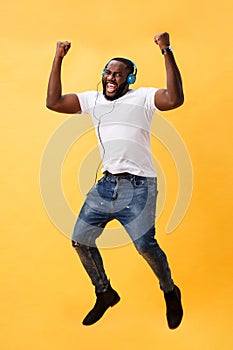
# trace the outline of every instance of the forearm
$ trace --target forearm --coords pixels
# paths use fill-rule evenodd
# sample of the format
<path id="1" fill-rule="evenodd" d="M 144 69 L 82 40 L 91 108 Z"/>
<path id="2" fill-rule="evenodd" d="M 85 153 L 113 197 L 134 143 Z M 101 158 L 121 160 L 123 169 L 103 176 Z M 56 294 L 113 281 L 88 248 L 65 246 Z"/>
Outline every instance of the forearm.
<path id="1" fill-rule="evenodd" d="M 170 47 L 170 41 L 168 33 L 165 32 L 155 35 L 154 40 L 156 44 L 157 44 L 164 54 L 165 65 L 166 73 L 166 89 L 160 89 L 156 92 L 155 97 L 155 104 L 158 109 L 164 111 L 176 108 L 183 104 L 184 100 L 183 90 L 182 83 L 181 75 L 176 63 L 175 59 Z"/>
<path id="2" fill-rule="evenodd" d="M 59 101 L 62 97 L 62 93 L 61 74 L 61 70 L 62 62 L 63 58 L 55 56 L 53 63 L 52 68 L 49 79 L 48 87 L 47 92 L 46 106 L 52 109 Z"/>
<path id="3" fill-rule="evenodd" d="M 65 41 L 67 42 L 58 42 L 55 57 L 53 63 L 48 85 L 47 93 L 46 106 L 50 109 L 57 112 L 71 114 L 76 113 L 80 113 L 81 111 L 80 103 L 76 94 L 70 94 L 62 95 L 61 73 L 61 69 L 62 63 L 64 57 L 67 53 L 71 46 L 71 42 Z"/>
<path id="4" fill-rule="evenodd" d="M 179 106 L 183 103 L 184 99 L 183 89 L 182 84 L 182 80 L 181 75 L 175 60 L 173 53 L 169 51 L 164 54 L 166 73 L 167 84 L 166 92 L 169 104 L 174 108 Z"/>

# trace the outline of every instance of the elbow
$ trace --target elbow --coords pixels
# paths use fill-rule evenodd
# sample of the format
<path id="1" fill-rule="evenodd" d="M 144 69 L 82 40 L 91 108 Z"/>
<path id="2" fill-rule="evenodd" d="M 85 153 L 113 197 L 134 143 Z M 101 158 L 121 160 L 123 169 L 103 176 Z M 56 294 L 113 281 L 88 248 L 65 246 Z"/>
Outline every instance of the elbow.
<path id="1" fill-rule="evenodd" d="M 183 106 L 184 100 L 184 96 L 183 94 L 179 96 L 174 100 L 171 100 L 170 103 L 170 109 L 174 109 L 180 107 L 182 104 Z"/>
<path id="2" fill-rule="evenodd" d="M 159 110 L 164 111 L 166 111 L 174 109 L 180 107 L 184 102 L 184 95 L 182 90 L 179 94 L 174 94 L 170 95 L 167 93 L 165 94 L 166 98 L 165 98 L 161 101 L 156 100 L 155 103 L 155 104 Z"/>
<path id="3" fill-rule="evenodd" d="M 184 96 L 182 93 L 182 96 L 177 100 L 177 104 L 176 108 L 179 107 L 184 104 Z"/>
<path id="4" fill-rule="evenodd" d="M 46 108 L 50 110 L 54 111 L 54 108 L 51 106 L 47 104 L 46 103 Z"/>
<path id="5" fill-rule="evenodd" d="M 55 111 L 56 109 L 54 105 L 50 102 L 49 102 L 48 98 L 46 101 L 46 108 L 48 108 L 50 110 Z"/>
<path id="6" fill-rule="evenodd" d="M 50 104 L 46 103 L 46 108 L 49 108 L 47 109 L 52 110 L 52 106 Z"/>

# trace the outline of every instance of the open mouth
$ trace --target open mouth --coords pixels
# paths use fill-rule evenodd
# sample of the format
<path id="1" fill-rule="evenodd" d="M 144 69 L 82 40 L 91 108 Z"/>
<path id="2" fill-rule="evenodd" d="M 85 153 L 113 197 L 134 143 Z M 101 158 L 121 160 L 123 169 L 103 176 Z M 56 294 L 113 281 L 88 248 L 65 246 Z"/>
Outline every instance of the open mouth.
<path id="1" fill-rule="evenodd" d="M 106 91 L 110 94 L 114 93 L 117 89 L 117 84 L 108 82 L 106 85 Z"/>

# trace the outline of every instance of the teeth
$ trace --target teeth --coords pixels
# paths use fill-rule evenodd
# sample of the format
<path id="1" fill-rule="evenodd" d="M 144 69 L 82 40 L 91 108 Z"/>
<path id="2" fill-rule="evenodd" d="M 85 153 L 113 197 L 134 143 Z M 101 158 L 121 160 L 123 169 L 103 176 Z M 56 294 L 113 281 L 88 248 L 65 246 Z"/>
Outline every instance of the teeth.
<path id="1" fill-rule="evenodd" d="M 111 83 L 107 83 L 107 88 L 109 92 L 111 92 L 115 90 L 116 86 L 116 85 Z"/>

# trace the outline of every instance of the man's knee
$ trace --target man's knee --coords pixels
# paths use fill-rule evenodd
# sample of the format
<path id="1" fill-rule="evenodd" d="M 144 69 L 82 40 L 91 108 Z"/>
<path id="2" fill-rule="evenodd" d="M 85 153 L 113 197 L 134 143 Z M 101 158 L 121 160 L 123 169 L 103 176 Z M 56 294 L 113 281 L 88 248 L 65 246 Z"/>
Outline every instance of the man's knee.
<path id="1" fill-rule="evenodd" d="M 72 246 L 73 248 L 77 248 L 81 245 L 76 241 L 72 240 Z"/>
<path id="2" fill-rule="evenodd" d="M 134 244 L 139 254 L 143 255 L 143 253 L 145 253 L 148 249 L 148 243 L 140 239 L 138 239 L 138 240 L 134 242 Z"/>
<path id="3" fill-rule="evenodd" d="M 158 247 L 158 243 L 157 243 L 156 239 L 153 238 L 149 239 L 149 240 L 142 237 L 138 239 L 134 242 L 134 244 L 136 248 L 139 253 L 139 254 L 143 255 L 145 254 L 152 249 L 154 249 Z"/>

